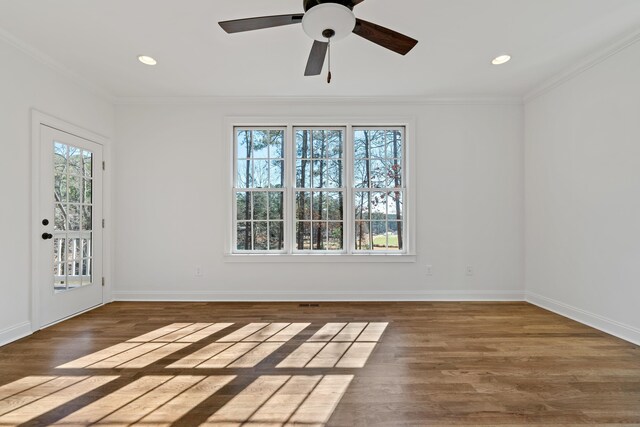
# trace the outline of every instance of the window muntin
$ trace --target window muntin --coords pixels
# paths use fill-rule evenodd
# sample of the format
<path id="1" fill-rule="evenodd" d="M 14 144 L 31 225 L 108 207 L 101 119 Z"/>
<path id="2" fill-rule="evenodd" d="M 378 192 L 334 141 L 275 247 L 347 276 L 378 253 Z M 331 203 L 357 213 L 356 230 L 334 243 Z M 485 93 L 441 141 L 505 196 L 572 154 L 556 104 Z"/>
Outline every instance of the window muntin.
<path id="1" fill-rule="evenodd" d="M 328 254 L 407 254 L 407 242 L 405 154 L 406 153 L 405 127 L 350 126 L 341 127 L 311 126 L 255 127 L 234 127 L 234 191 L 235 199 L 234 208 L 233 253 Z"/>

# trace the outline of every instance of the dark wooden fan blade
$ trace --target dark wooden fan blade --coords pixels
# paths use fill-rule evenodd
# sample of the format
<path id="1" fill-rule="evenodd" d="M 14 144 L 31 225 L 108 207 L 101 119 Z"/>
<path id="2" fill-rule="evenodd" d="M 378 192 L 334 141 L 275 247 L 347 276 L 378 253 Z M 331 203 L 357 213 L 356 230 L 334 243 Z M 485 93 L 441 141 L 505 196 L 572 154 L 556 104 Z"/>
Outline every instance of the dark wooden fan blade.
<path id="1" fill-rule="evenodd" d="M 307 64 L 305 72 L 305 76 L 313 76 L 321 74 L 326 56 L 327 51 L 329 43 L 315 40 L 313 45 L 311 51 Z"/>
<path id="2" fill-rule="evenodd" d="M 228 33 L 234 33 L 268 28 L 300 23 L 302 22 L 303 14 L 292 14 L 288 15 L 267 16 L 219 22 L 219 25 Z"/>
<path id="3" fill-rule="evenodd" d="M 365 0 L 351 0 L 352 7 L 353 6 L 355 6 L 363 2 Z"/>
<path id="4" fill-rule="evenodd" d="M 402 55 L 406 55 L 419 41 L 381 26 L 357 18 L 353 33 L 354 33 L 368 40 Z"/>

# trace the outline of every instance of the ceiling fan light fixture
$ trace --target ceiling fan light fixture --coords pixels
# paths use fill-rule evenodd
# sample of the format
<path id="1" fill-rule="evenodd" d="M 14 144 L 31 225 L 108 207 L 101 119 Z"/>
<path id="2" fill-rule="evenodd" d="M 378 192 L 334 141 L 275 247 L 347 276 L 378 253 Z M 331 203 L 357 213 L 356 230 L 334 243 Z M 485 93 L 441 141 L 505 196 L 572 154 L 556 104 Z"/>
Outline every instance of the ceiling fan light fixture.
<path id="1" fill-rule="evenodd" d="M 331 30 L 335 33 L 331 38 L 332 41 L 337 41 L 344 38 L 353 32 L 356 24 L 356 18 L 352 10 L 345 6 L 335 3 L 323 3 L 310 8 L 304 15 L 302 22 L 303 28 L 306 34 L 313 39 L 319 41 L 327 41 L 325 30 Z"/>
<path id="2" fill-rule="evenodd" d="M 138 60 L 142 63 L 146 65 L 153 66 L 157 64 L 157 62 L 153 57 L 145 55 L 139 55 L 138 58 Z"/>
<path id="3" fill-rule="evenodd" d="M 502 65 L 510 61 L 511 60 L 511 56 L 507 54 L 503 54 L 505 55 L 501 55 L 493 59 L 491 62 L 494 65 Z"/>

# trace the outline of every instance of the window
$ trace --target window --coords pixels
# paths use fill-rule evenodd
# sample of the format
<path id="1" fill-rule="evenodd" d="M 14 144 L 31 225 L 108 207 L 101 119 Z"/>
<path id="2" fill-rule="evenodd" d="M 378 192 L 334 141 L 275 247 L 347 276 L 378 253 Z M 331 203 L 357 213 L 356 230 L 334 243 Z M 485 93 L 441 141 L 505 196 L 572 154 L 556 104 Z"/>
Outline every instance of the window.
<path id="1" fill-rule="evenodd" d="M 406 126 L 357 126 L 351 125 L 323 126 L 308 126 L 289 124 L 281 126 L 233 126 L 234 155 L 233 224 L 230 252 L 235 254 L 344 255 L 411 254 L 409 228 L 406 204 L 410 194 L 407 190 L 407 156 Z"/>

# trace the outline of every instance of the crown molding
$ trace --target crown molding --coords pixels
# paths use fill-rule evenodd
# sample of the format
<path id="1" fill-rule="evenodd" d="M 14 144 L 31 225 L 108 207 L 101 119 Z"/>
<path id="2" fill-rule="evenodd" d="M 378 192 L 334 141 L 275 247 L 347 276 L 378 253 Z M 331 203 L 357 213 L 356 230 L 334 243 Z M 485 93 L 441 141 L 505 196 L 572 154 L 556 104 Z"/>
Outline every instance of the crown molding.
<path id="1" fill-rule="evenodd" d="M 70 80 L 77 85 L 113 104 L 115 103 L 116 97 L 108 91 L 79 75 L 44 53 L 16 37 L 4 29 L 0 27 L 0 39 L 20 51 L 56 72 Z"/>
<path id="2" fill-rule="evenodd" d="M 386 106 L 391 105 L 414 105 L 418 106 L 437 105 L 523 105 L 522 98 L 518 97 L 427 97 L 415 96 L 393 97 L 312 97 L 297 96 L 291 97 L 249 97 L 219 96 L 189 96 L 179 97 L 120 97 L 115 100 L 115 104 L 120 106 L 137 105 L 208 105 L 213 106 L 250 104 L 255 105 L 328 105 L 344 104 L 373 105 L 381 104 Z"/>
<path id="3" fill-rule="evenodd" d="M 560 86 L 601 63 L 613 56 L 637 43 L 640 39 L 640 29 L 636 29 L 631 32 L 626 34 L 609 45 L 590 54 L 577 63 L 537 85 L 530 91 L 524 95 L 523 100 L 525 104 L 547 93 L 557 87 Z"/>

